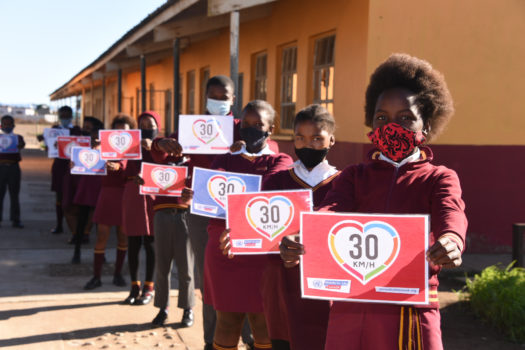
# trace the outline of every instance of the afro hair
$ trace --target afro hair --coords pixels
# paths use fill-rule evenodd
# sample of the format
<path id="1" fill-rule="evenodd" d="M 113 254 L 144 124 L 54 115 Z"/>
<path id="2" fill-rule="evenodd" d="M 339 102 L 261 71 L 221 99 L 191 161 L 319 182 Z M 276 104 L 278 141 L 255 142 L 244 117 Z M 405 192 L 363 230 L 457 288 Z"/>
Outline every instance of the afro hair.
<path id="1" fill-rule="evenodd" d="M 404 88 L 414 93 L 416 97 L 415 102 L 421 114 L 425 124 L 429 126 L 427 137 L 428 142 L 441 133 L 452 116 L 454 112 L 453 101 L 443 75 L 432 67 L 427 61 L 405 54 L 397 53 L 391 55 L 388 59 L 379 66 L 371 76 L 369 84 L 366 91 L 365 114 L 365 124 L 371 128 L 378 98 L 384 91 L 395 88 Z"/>

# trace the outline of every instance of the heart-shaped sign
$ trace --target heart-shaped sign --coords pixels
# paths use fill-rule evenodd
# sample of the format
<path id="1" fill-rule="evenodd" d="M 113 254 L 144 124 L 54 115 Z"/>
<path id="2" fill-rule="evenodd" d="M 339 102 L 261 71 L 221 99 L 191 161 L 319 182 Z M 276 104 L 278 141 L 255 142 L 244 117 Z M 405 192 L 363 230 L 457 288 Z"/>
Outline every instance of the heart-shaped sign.
<path id="1" fill-rule="evenodd" d="M 120 153 L 124 153 L 131 147 L 132 143 L 132 135 L 126 132 L 111 132 L 108 138 L 109 143 L 112 148 Z"/>
<path id="2" fill-rule="evenodd" d="M 328 238 L 328 245 L 333 258 L 341 267 L 357 279 L 364 285 L 373 279 L 385 272 L 393 263 L 397 258 L 400 248 L 400 240 L 398 232 L 390 225 L 381 221 L 372 221 L 365 224 L 352 220 L 346 220 L 336 224 L 330 231 Z"/>
<path id="3" fill-rule="evenodd" d="M 208 181 L 207 188 L 208 186 L 208 192 L 212 199 L 224 209 L 226 205 L 226 199 L 228 194 L 237 193 L 242 193 L 246 191 L 246 185 L 244 181 L 239 177 L 233 176 L 226 177 L 222 175 L 213 175 Z"/>
<path id="4" fill-rule="evenodd" d="M 3 149 L 7 149 L 12 145 L 13 141 L 14 140 L 10 137 L 0 137 L 0 148 Z"/>
<path id="5" fill-rule="evenodd" d="M 220 130 L 220 125 L 217 120 L 212 118 L 208 120 L 202 119 L 195 120 L 192 126 L 192 130 L 194 135 L 198 140 L 204 144 L 209 144 L 219 136 Z"/>
<path id="6" fill-rule="evenodd" d="M 259 196 L 252 199 L 247 203 L 246 210 L 246 218 L 250 225 L 254 229 L 260 234 L 271 241 L 287 228 L 290 224 L 294 216 L 294 208 L 292 203 L 288 198 L 281 196 L 275 196 L 270 198 Z"/>
<path id="7" fill-rule="evenodd" d="M 71 142 L 65 145 L 64 149 L 64 153 L 67 158 L 71 158 L 71 150 L 74 146 L 75 147 L 81 146 L 77 143 L 78 142 L 72 141 Z"/>
<path id="8" fill-rule="evenodd" d="M 167 189 L 176 183 L 178 177 L 177 173 L 174 169 L 158 167 L 151 170 L 151 176 L 154 183 L 165 191 Z"/>
<path id="9" fill-rule="evenodd" d="M 100 158 L 99 154 L 100 153 L 95 150 L 87 149 L 83 149 L 79 151 L 79 157 L 80 163 L 88 169 L 92 168 L 99 162 Z"/>

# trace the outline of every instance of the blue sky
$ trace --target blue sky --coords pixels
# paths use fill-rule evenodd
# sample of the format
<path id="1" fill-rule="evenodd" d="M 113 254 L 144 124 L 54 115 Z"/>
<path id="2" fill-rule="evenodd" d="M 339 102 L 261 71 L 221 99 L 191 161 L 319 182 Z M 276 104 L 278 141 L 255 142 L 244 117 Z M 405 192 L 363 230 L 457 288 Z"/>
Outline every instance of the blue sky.
<path id="1" fill-rule="evenodd" d="M 10 0 L 0 0 L 0 10 L 2 25 L 0 31 L 0 103 L 16 104 L 27 103 L 49 103 L 49 94 L 93 61 L 104 51 L 135 25 L 165 2 L 164 0 Z"/>

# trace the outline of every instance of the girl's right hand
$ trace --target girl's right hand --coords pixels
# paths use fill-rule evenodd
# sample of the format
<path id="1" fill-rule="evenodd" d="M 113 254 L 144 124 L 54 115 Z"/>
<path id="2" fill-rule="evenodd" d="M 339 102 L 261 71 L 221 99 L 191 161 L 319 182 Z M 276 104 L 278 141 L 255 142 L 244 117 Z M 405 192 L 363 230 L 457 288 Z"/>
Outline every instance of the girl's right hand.
<path id="1" fill-rule="evenodd" d="M 191 203 L 191 201 L 193 197 L 194 191 L 190 188 L 187 187 L 183 188 L 181 195 L 181 199 L 183 203 L 187 203 L 187 204 Z"/>
<path id="2" fill-rule="evenodd" d="M 281 242 L 280 247 L 280 255 L 286 268 L 290 268 L 294 267 L 298 265 L 300 261 L 300 256 L 305 254 L 304 245 L 298 242 L 299 240 L 299 235 L 297 234 L 292 235 L 284 236 Z"/>
<path id="3" fill-rule="evenodd" d="M 141 176 L 140 175 L 136 175 L 133 179 L 133 182 L 138 185 L 144 185 L 145 183 L 145 182 Z"/>
<path id="4" fill-rule="evenodd" d="M 219 249 L 222 251 L 223 255 L 227 255 L 229 259 L 233 259 L 234 255 L 231 251 L 231 242 L 229 234 L 231 229 L 227 228 L 220 236 L 219 241 Z"/>

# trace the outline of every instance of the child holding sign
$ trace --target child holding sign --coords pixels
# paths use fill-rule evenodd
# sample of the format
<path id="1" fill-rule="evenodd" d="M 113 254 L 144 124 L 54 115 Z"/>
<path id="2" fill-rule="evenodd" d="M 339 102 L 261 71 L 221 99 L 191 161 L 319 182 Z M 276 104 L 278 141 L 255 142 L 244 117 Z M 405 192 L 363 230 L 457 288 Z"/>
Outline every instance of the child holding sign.
<path id="1" fill-rule="evenodd" d="M 219 246 L 219 239 L 225 228 L 225 220 L 211 219 L 208 228 L 209 240 L 206 248 L 205 271 L 205 291 L 204 295 L 205 303 L 211 303 L 217 311 L 217 322 L 214 340 L 214 349 L 236 349 L 242 326 L 246 315 L 250 323 L 255 341 L 254 349 L 265 349 L 271 347 L 263 312 L 262 299 L 260 291 L 262 274 L 267 260 L 267 256 L 240 256 L 232 261 L 223 255 Z M 213 169 L 243 173 L 263 175 L 263 179 L 289 167 L 293 161 L 287 154 L 276 154 L 270 150 L 266 140 L 273 131 L 275 112 L 270 104 L 261 100 L 256 100 L 248 103 L 242 111 L 242 117 L 240 135 L 245 144 L 240 151 L 230 154 L 221 155 L 217 157 L 212 165 Z"/>
<path id="2" fill-rule="evenodd" d="M 365 123 L 373 129 L 368 135 L 375 147 L 366 163 L 347 167 L 336 180 L 333 188 L 326 196 L 321 206 L 323 211 L 399 214 L 430 214 L 431 224 L 430 247 L 427 252 L 427 259 L 430 263 L 429 280 L 429 305 L 417 306 L 406 306 L 335 301 L 330 312 L 325 350 L 352 349 L 404 349 L 411 344 L 420 349 L 442 349 L 437 291 L 438 281 L 437 274 L 442 269 L 461 265 L 461 254 L 464 248 L 467 225 L 459 180 L 455 172 L 445 167 L 431 164 L 433 156 L 430 148 L 421 145 L 426 141 L 432 140 L 443 130 L 453 113 L 453 102 L 443 76 L 426 61 L 404 54 L 393 54 L 372 74 L 366 94 Z M 303 252 L 304 247 L 289 240 L 282 248 L 282 255 L 288 266 L 298 264 L 297 256 Z"/>
<path id="3" fill-rule="evenodd" d="M 10 202 L 10 218 L 12 222 L 12 226 L 16 228 L 24 228 L 20 221 L 20 209 L 19 196 L 21 177 L 21 172 L 19 162 L 21 161 L 20 150 L 26 146 L 22 136 L 14 134 L 13 130 L 15 126 L 14 118 L 10 115 L 6 115 L 1 118 L 1 135 L 6 135 L 6 140 L 8 140 L 7 136 L 16 138 L 17 143 L 14 152 L 5 153 L 0 151 L 0 224 L 2 220 L 3 206 L 4 197 L 7 189 L 9 190 Z M 0 147 L 1 149 L 5 147 Z"/>
<path id="4" fill-rule="evenodd" d="M 124 304 L 146 305 L 152 300 L 154 284 L 153 277 L 155 264 L 153 226 L 153 197 L 149 195 L 140 195 L 137 177 L 139 175 L 142 162 L 154 162 L 150 152 L 152 143 L 158 133 L 158 127 L 160 123 L 160 117 L 155 111 L 148 111 L 141 114 L 138 118 L 138 126 L 141 131 L 142 160 L 128 160 L 125 171 L 126 182 L 123 195 L 124 206 L 122 206 L 124 231 L 128 240 L 128 264 L 131 280 L 131 290 L 129 296 L 124 300 Z M 141 283 L 138 277 L 139 259 L 140 248 L 143 244 L 146 256 L 146 270 L 144 284 L 141 291 Z"/>
<path id="5" fill-rule="evenodd" d="M 264 305 L 264 311 L 272 344 L 273 350 L 286 349 L 314 350 L 323 348 L 328 324 L 329 301 L 301 299 L 299 267 L 285 269 L 280 256 L 271 255 L 263 276 L 262 290 Z M 295 153 L 299 159 L 293 165 L 291 169 L 281 171 L 267 178 L 263 184 L 263 190 L 276 190 L 311 189 L 313 193 L 313 206 L 319 206 L 326 194 L 333 187 L 333 181 L 339 173 L 336 168 L 328 164 L 326 157 L 329 150 L 334 144 L 335 121 L 332 115 L 323 107 L 319 105 L 311 105 L 298 112 L 294 121 L 294 139 Z"/>
<path id="6" fill-rule="evenodd" d="M 106 163 L 108 174 L 102 178 L 102 185 L 93 216 L 93 222 L 97 224 L 97 239 L 94 250 L 94 274 L 92 278 L 83 288 L 89 290 L 102 286 L 101 278 L 102 266 L 104 259 L 104 255 L 107 242 L 112 225 L 117 227 L 117 248 L 113 284 L 119 286 L 125 286 L 126 283 L 121 274 L 121 270 L 124 262 L 127 250 L 127 238 L 123 231 L 122 222 L 122 215 L 123 195 L 125 182 L 124 171 L 124 162 L 120 161 L 109 161 Z M 137 126 L 135 120 L 128 116 L 124 115 L 119 115 L 112 120 L 111 129 L 121 129 L 126 130 L 133 129 Z"/>

